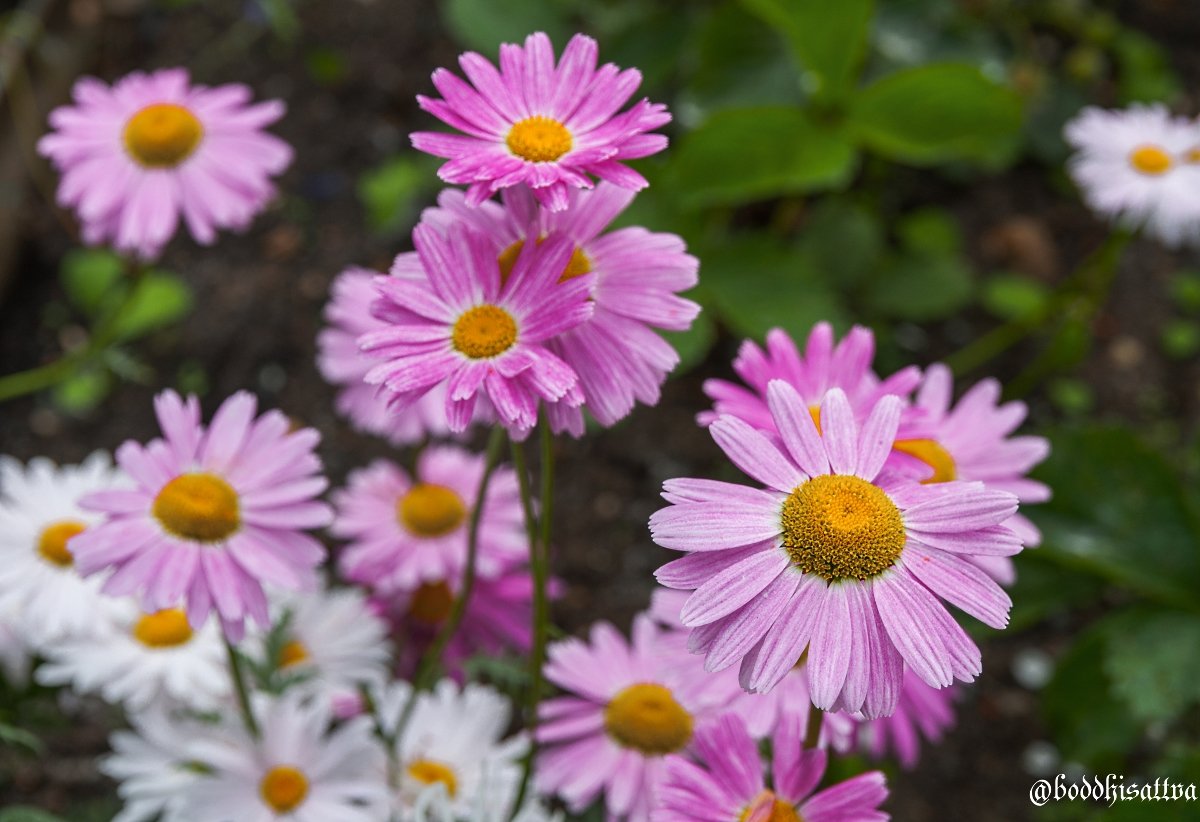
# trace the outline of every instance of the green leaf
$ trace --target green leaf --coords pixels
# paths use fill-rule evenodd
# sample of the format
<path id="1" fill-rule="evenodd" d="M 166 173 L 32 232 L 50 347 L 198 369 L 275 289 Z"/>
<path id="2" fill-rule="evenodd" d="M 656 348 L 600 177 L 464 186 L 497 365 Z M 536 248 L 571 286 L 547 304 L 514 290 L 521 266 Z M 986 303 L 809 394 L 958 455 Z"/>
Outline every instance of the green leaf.
<path id="1" fill-rule="evenodd" d="M 15 806 L 0 810 L 0 822 L 67 822 L 60 817 L 31 806 Z"/>
<path id="2" fill-rule="evenodd" d="M 44 744 L 38 736 L 28 730 L 0 721 L 0 743 L 13 747 L 23 748 L 28 752 L 39 756 L 44 750 Z"/>
<path id="3" fill-rule="evenodd" d="M 175 275 L 164 271 L 151 271 L 138 281 L 131 299 L 114 322 L 114 330 L 117 338 L 127 340 L 136 338 L 173 324 L 187 314 L 192 308 L 192 293 L 188 284 Z"/>
<path id="4" fill-rule="evenodd" d="M 670 165 L 680 204 L 690 208 L 716 204 L 733 205 L 766 198 L 841 187 L 855 171 L 857 157 L 853 146 L 838 132 L 814 123 L 802 109 L 785 106 L 731 109 L 718 112 L 684 138 Z"/>
<path id="5" fill-rule="evenodd" d="M 674 347 L 680 358 L 680 363 L 673 373 L 677 375 L 689 370 L 704 361 L 716 338 L 716 330 L 713 322 L 707 311 L 703 311 L 693 322 L 690 330 L 679 332 L 664 332 L 663 336 Z"/>
<path id="6" fill-rule="evenodd" d="M 96 314 L 108 296 L 121 287 L 124 271 L 124 263 L 118 255 L 106 250 L 79 250 L 69 251 L 63 258 L 60 268 L 60 280 L 70 301 L 79 309 L 89 315 Z"/>
<path id="7" fill-rule="evenodd" d="M 368 221 L 374 231 L 384 234 L 392 233 L 404 227 L 416 213 L 421 202 L 436 180 L 434 173 L 436 166 L 433 161 L 422 155 L 397 157 L 366 173 L 359 179 L 358 194 L 367 211 Z"/>
<path id="8" fill-rule="evenodd" d="M 1125 754 L 1139 738 L 1142 727 L 1130 715 L 1113 690 L 1104 669 L 1103 661 L 1107 639 L 1103 624 L 1093 627 L 1084 633 L 1057 663 L 1055 674 L 1042 693 L 1042 710 L 1056 743 L 1068 761 L 1079 761 L 1094 768 L 1119 769 Z"/>
<path id="9" fill-rule="evenodd" d="M 1180 653 L 1182 649 L 1200 649 L 1200 614 L 1166 610 L 1139 610 L 1126 613 L 1107 621 L 1107 651 L 1105 669 L 1112 681 L 1114 692 L 1128 704 L 1134 716 L 1144 722 L 1174 720 L 1193 704 L 1200 703 L 1200 654 Z"/>
<path id="10" fill-rule="evenodd" d="M 113 386 L 112 377 L 108 370 L 98 367 L 87 367 L 64 380 L 55 387 L 53 396 L 55 404 L 62 410 L 74 415 L 84 415 L 96 408 L 110 392 Z"/>
<path id="11" fill-rule="evenodd" d="M 1013 602 L 1008 630 L 1015 631 L 1030 627 L 1054 615 L 1097 601 L 1105 589 L 1103 581 L 1091 576 L 1077 573 L 1043 557 L 1040 551 L 1024 551 L 1015 560 L 1017 577 L 1009 592 Z"/>
<path id="12" fill-rule="evenodd" d="M 970 302 L 973 291 L 972 273 L 963 260 L 954 254 L 933 256 L 908 254 L 898 257 L 880 271 L 864 296 L 864 302 L 870 310 L 885 317 L 915 321 L 927 321 L 945 318 L 957 312 Z"/>
<path id="13" fill-rule="evenodd" d="M 1173 301 L 1177 307 L 1186 312 L 1193 313 L 1200 313 L 1200 272 L 1194 271 L 1186 271 L 1173 274 L 1170 283 L 1170 293 Z"/>
<path id="14" fill-rule="evenodd" d="M 774 27 L 786 38 L 799 62 L 814 78 L 813 91 L 819 96 L 830 98 L 851 88 L 856 80 L 866 50 L 867 38 L 874 7 L 873 0 L 842 0 L 832 3 L 827 0 L 743 0 L 744 5 Z"/>
<path id="15" fill-rule="evenodd" d="M 735 333 L 760 339 L 770 328 L 781 327 L 797 339 L 805 337 L 817 321 L 828 320 L 839 326 L 846 326 L 844 309 L 837 295 L 821 277 L 807 257 L 796 249 L 782 244 L 768 235 L 750 234 L 730 239 L 702 252 L 703 266 L 702 278 L 706 293 L 710 295 L 716 311 Z"/>
<path id="16" fill-rule="evenodd" d="M 1161 330 L 1160 339 L 1163 349 L 1167 355 L 1175 359 L 1183 360 L 1190 359 L 1200 353 L 1200 323 L 1190 320 L 1175 319 L 1168 322 Z"/>
<path id="17" fill-rule="evenodd" d="M 495 58 L 500 43 L 523 43 L 529 33 L 537 31 L 547 32 L 558 49 L 563 48 L 573 31 L 567 13 L 567 4 L 561 0 L 447 0 L 442 6 L 443 18 L 457 40 L 466 46 L 481 51 L 486 57 Z"/>
<path id="18" fill-rule="evenodd" d="M 1051 435 L 1051 456 L 1034 471 L 1034 477 L 1050 485 L 1055 495 L 1049 502 L 1029 508 L 1028 514 L 1042 529 L 1045 541 L 1038 555 L 1106 579 L 1160 602 L 1195 611 L 1200 583 L 1200 526 L 1177 473 L 1162 455 L 1142 444 L 1130 431 L 1121 428 L 1091 427 L 1072 430 L 1061 430 Z"/>
<path id="19" fill-rule="evenodd" d="M 984 307 L 995 316 L 1007 320 L 1021 320 L 1039 316 L 1046 308 L 1050 298 L 1050 289 L 1044 284 L 1021 275 L 1011 274 L 998 274 L 988 279 L 984 284 L 981 297 Z"/>
<path id="20" fill-rule="evenodd" d="M 1122 103 L 1171 101 L 1179 97 L 1183 91 L 1181 81 L 1172 69 L 1170 57 L 1165 48 L 1147 35 L 1132 29 L 1123 29 L 1113 42 L 1113 50 L 1118 64 L 1119 90 Z"/>
<path id="21" fill-rule="evenodd" d="M 891 159 L 915 165 L 936 165 L 959 160 L 971 160 L 990 166 L 1000 166 L 1010 160 L 1017 149 L 1022 121 L 1022 102 L 1013 91 L 989 79 L 977 68 L 961 64 L 943 63 L 899 71 L 884 77 L 862 90 L 852 101 L 849 114 L 849 128 L 869 148 Z"/>
<path id="22" fill-rule="evenodd" d="M 938 256 L 943 255 L 959 255 L 963 245 L 961 232 L 953 216 L 944 209 L 929 207 L 911 212 L 903 217 L 897 226 L 896 233 L 902 247 L 916 255 Z"/>
<path id="23" fill-rule="evenodd" d="M 842 199 L 832 197 L 823 199 L 813 212 L 803 230 L 802 243 L 825 280 L 840 288 L 850 287 L 859 283 L 879 266 L 884 250 L 883 229 L 876 215 L 870 210 Z"/>

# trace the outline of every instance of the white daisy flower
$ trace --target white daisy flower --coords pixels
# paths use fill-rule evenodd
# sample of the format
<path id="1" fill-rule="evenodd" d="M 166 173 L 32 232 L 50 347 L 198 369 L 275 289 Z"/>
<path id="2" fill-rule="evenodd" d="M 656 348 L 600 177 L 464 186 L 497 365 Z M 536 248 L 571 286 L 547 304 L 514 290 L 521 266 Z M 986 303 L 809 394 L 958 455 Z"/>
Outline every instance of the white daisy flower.
<path id="1" fill-rule="evenodd" d="M 1065 126 L 1065 138 L 1078 152 L 1069 160 L 1068 169 L 1092 209 L 1131 228 L 1143 228 L 1169 245 L 1200 242 L 1200 126 L 1193 120 L 1173 116 L 1163 105 L 1135 105 L 1120 111 L 1087 107 Z"/>
<path id="2" fill-rule="evenodd" d="M 107 454 L 96 451 L 80 465 L 59 467 L 45 458 L 35 458 L 26 466 L 8 456 L 0 456 L 0 612 L 20 614 L 22 632 L 35 649 L 52 640 L 87 629 L 94 618 L 100 582 L 84 579 L 76 572 L 68 545 L 70 539 L 101 520 L 97 514 L 81 510 L 75 503 L 84 494 L 112 488 L 118 477 Z"/>
<path id="3" fill-rule="evenodd" d="M 274 663 L 284 672 L 305 675 L 304 685 L 334 700 L 358 694 L 360 686 L 378 686 L 385 680 L 391 652 L 387 626 L 382 619 L 369 609 L 365 595 L 354 589 L 338 589 L 280 597 L 277 608 L 288 615 L 286 639 Z"/>
<path id="4" fill-rule="evenodd" d="M 293 691 L 278 698 L 256 697 L 253 709 L 262 734 L 256 740 L 240 726 L 229 729 L 228 738 L 198 741 L 189 750 L 205 768 L 200 777 L 185 789 L 182 812 L 187 822 L 334 822 L 381 822 L 387 819 L 388 793 L 385 778 L 386 768 L 384 748 L 374 735 L 370 718 L 358 717 L 331 729 L 330 705 L 324 700 L 307 698 L 303 692 Z"/>
<path id="5" fill-rule="evenodd" d="M 134 728 L 130 731 L 117 731 L 109 737 L 113 753 L 99 759 L 99 770 L 119 783 L 117 793 L 125 803 L 121 812 L 114 817 L 113 822 L 146 822 L 157 819 L 161 822 L 190 822 L 181 810 L 185 790 L 199 778 L 202 768 L 195 760 L 189 759 L 189 748 L 196 740 L 219 734 L 217 727 L 169 714 L 159 707 L 129 715 Z"/>
<path id="6" fill-rule="evenodd" d="M 145 614 L 132 598 L 103 598 L 94 613 L 92 630 L 72 635 L 44 646 L 45 662 L 37 669 L 36 678 L 43 685 L 69 685 L 80 694 L 98 692 L 107 702 L 124 705 L 131 714 L 145 709 L 153 703 L 167 700 L 201 711 L 217 708 L 231 693 L 232 685 L 218 626 L 211 620 L 197 630 L 190 626 L 185 612 L 178 607 Z"/>
<path id="7" fill-rule="evenodd" d="M 410 719 L 396 743 L 399 781 L 393 800 L 401 822 L 421 822 L 437 820 L 474 819 L 483 797 L 488 810 L 501 819 L 506 819 L 519 789 L 522 770 L 521 759 L 528 750 L 528 740 L 520 733 L 504 741 L 500 740 L 510 722 L 510 705 L 504 697 L 488 686 L 471 683 L 462 688 L 450 679 L 442 679 L 431 692 L 419 694 Z M 384 727 L 395 727 L 410 692 L 407 683 L 396 683 L 380 699 L 379 711 Z"/>

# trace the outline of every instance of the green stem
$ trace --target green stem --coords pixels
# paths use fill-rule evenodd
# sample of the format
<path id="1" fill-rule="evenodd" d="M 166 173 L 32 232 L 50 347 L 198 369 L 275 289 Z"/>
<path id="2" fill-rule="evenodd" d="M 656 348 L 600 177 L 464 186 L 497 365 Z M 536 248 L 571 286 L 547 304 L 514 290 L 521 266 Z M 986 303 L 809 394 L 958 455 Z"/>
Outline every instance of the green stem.
<path id="1" fill-rule="evenodd" d="M 504 440 L 504 429 L 498 426 L 492 430 L 487 446 L 485 467 L 470 514 L 468 530 L 468 551 L 459 592 L 454 599 L 450 613 L 430 646 L 424 654 L 413 678 L 413 687 L 395 729 L 388 742 L 393 743 L 400 735 L 411 716 L 419 692 L 429 686 L 441 657 L 460 625 L 475 584 L 479 529 L 487 491 L 493 474 L 499 462 L 500 451 Z"/>
<path id="2" fill-rule="evenodd" d="M 803 745 L 804 749 L 814 749 L 818 747 L 824 715 L 824 711 L 818 708 L 814 705 L 810 704 L 805 739 Z"/>
<path id="3" fill-rule="evenodd" d="M 247 729 L 254 738 L 258 738 L 261 734 L 252 710 L 243 672 L 239 653 L 227 637 L 222 636 L 227 652 L 230 671 L 241 713 Z"/>

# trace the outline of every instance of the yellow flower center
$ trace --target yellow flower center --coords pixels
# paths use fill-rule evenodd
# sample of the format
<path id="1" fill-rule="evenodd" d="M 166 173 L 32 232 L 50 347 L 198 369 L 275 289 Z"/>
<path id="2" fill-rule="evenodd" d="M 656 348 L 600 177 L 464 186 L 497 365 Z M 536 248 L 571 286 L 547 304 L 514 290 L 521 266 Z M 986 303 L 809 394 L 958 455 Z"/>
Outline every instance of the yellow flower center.
<path id="1" fill-rule="evenodd" d="M 417 483 L 396 503 L 397 520 L 408 532 L 421 537 L 439 537 L 451 533 L 461 525 L 467 515 L 467 509 L 462 499 L 454 490 L 442 485 L 427 483 Z"/>
<path id="2" fill-rule="evenodd" d="M 73 565 L 73 557 L 67 546 L 67 542 L 73 537 L 84 531 L 86 527 L 82 522 L 71 520 L 63 520 L 47 526 L 42 532 L 39 538 L 37 548 L 38 553 L 43 559 L 52 564 L 61 567 L 69 567 Z"/>
<path id="3" fill-rule="evenodd" d="M 516 322 L 508 312 L 498 306 L 487 304 L 468 309 L 456 321 L 452 330 L 452 344 L 455 350 L 472 359 L 483 359 L 498 356 L 512 347 L 517 342 L 518 330 Z"/>
<path id="4" fill-rule="evenodd" d="M 821 417 L 820 406 L 815 404 L 809 406 L 808 410 L 816 428 L 818 434 L 823 434 L 821 423 Z"/>
<path id="5" fill-rule="evenodd" d="M 1200 145 L 1187 151 L 1184 156 L 1185 161 L 1189 163 L 1200 163 Z"/>
<path id="6" fill-rule="evenodd" d="M 140 165 L 150 168 L 172 168 L 178 166 L 194 152 L 203 135 L 203 127 L 198 119 L 187 109 L 177 104 L 160 103 L 146 106 L 131 117 L 124 129 L 124 143 L 129 153 Z"/>
<path id="7" fill-rule="evenodd" d="M 1129 156 L 1129 161 L 1132 167 L 1142 174 L 1156 176 L 1166 172 L 1173 166 L 1173 160 L 1170 154 L 1158 146 L 1144 145 L 1133 150 Z"/>
<path id="8" fill-rule="evenodd" d="M 270 769 L 260 782 L 260 793 L 264 801 L 277 813 L 287 813 L 299 806 L 305 799 L 309 791 L 309 781 L 303 772 L 293 766 L 281 765 Z"/>
<path id="9" fill-rule="evenodd" d="M 194 636 L 185 612 L 178 608 L 170 608 L 143 615 L 134 626 L 133 636 L 144 645 L 151 648 L 168 648 L 185 644 Z"/>
<path id="10" fill-rule="evenodd" d="M 440 783 L 445 786 L 449 797 L 454 798 L 457 792 L 457 781 L 454 771 L 446 765 L 435 761 L 424 759 L 419 759 L 412 762 L 407 769 L 408 775 L 413 779 L 425 785 Z"/>
<path id="11" fill-rule="evenodd" d="M 240 525 L 239 500 L 236 491 L 223 479 L 210 473 L 191 473 L 181 475 L 170 481 L 158 494 L 153 504 L 152 512 L 166 531 L 181 538 L 202 542 L 220 542 L 237 531 Z"/>
<path id="12" fill-rule="evenodd" d="M 894 449 L 910 455 L 930 466 L 935 471 L 930 478 L 923 480 L 923 484 L 930 484 L 954 481 L 957 475 L 955 462 L 951 454 L 939 443 L 931 439 L 913 439 L 911 440 L 899 440 L 894 443 Z"/>
<path id="13" fill-rule="evenodd" d="M 454 602 L 454 596 L 445 580 L 434 583 L 426 583 L 417 588 L 410 599 L 408 613 L 413 620 L 428 625 L 437 625 L 442 623 L 449 615 Z"/>
<path id="14" fill-rule="evenodd" d="M 899 509 L 880 488 L 858 477 L 845 475 L 822 475 L 814 478 L 797 487 L 784 502 L 782 510 L 782 542 L 795 565 L 805 573 L 815 574 L 829 581 L 870 578 L 890 568 L 900 556 L 907 539 Z"/>
<path id="15" fill-rule="evenodd" d="M 581 248 L 576 247 L 559 279 L 560 284 L 566 282 L 573 278 L 587 274 L 593 270 L 591 261 Z M 525 240 L 517 240 L 502 251 L 498 258 L 502 286 L 507 283 L 517 259 L 525 243 Z M 540 246 L 546 238 L 542 237 L 536 240 L 536 244 Z"/>
<path id="16" fill-rule="evenodd" d="M 623 689 L 606 706 L 604 717 L 606 732 L 619 744 L 651 756 L 663 755 L 680 750 L 691 740 L 693 729 L 693 717 L 677 702 L 668 688 L 655 683 L 639 683 Z"/>
<path id="17" fill-rule="evenodd" d="M 280 649 L 278 667 L 283 669 L 304 663 L 311 658 L 309 651 L 303 643 L 294 639 L 289 641 Z"/>
<path id="18" fill-rule="evenodd" d="M 750 817 L 750 813 L 766 801 L 772 801 L 771 812 L 762 822 L 803 822 L 802 818 L 792 804 L 780 799 L 771 790 L 764 790 L 752 803 L 743 810 L 739 817 L 738 822 L 746 822 Z"/>
<path id="19" fill-rule="evenodd" d="M 566 127 L 556 120 L 541 115 L 537 115 L 520 121 L 514 124 L 506 139 L 507 146 L 515 155 L 532 162 L 545 162 L 557 160 L 572 149 L 572 136 Z"/>

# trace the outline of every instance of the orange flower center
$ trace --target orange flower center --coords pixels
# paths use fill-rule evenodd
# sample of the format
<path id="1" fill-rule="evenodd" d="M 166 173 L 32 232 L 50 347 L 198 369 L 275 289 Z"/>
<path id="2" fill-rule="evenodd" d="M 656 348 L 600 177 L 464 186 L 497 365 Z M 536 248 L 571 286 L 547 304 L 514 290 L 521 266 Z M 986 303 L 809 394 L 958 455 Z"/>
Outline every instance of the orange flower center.
<path id="1" fill-rule="evenodd" d="M 581 248 L 576 247 L 559 279 L 560 284 L 571 279 L 589 273 L 593 270 L 591 261 Z M 507 283 L 517 259 L 525 244 L 525 240 L 517 240 L 502 251 L 498 258 L 502 285 Z M 540 246 L 544 241 L 545 237 L 541 237 L 536 240 L 536 244 Z"/>
<path id="2" fill-rule="evenodd" d="M 63 520 L 47 526 L 42 532 L 39 538 L 37 548 L 38 553 L 43 559 L 52 564 L 61 567 L 70 567 L 73 563 L 73 557 L 67 546 L 68 541 L 73 537 L 86 530 L 86 526 L 81 522 L 73 520 Z"/>
<path id="3" fill-rule="evenodd" d="M 279 658 L 278 667 L 281 669 L 287 668 L 304 663 L 312 657 L 303 642 L 293 639 L 284 644 L 279 653 Z"/>
<path id="4" fill-rule="evenodd" d="M 439 783 L 445 786 L 448 796 L 452 798 L 456 796 L 457 790 L 457 781 L 454 771 L 445 764 L 427 759 L 419 759 L 412 762 L 407 769 L 408 775 L 421 784 L 428 785 Z"/>
<path id="5" fill-rule="evenodd" d="M 805 573 L 813 573 L 829 581 L 870 578 L 890 568 L 900 556 L 906 542 L 906 534 L 899 509 L 879 487 L 858 477 L 846 475 L 823 475 L 811 479 L 798 486 L 783 503 L 781 519 L 782 543 L 795 565 Z"/>
<path id="6" fill-rule="evenodd" d="M 606 731 L 619 744 L 651 756 L 665 755 L 682 749 L 692 739 L 693 719 L 690 713 L 680 705 L 668 688 L 656 683 L 639 683 L 623 689 L 606 705 L 604 717 Z"/>
<path id="7" fill-rule="evenodd" d="M 176 168 L 194 152 L 203 135 L 203 127 L 198 119 L 187 109 L 177 104 L 160 103 L 146 106 L 131 117 L 124 129 L 124 143 L 131 156 L 141 165 L 148 168 Z"/>
<path id="8" fill-rule="evenodd" d="M 170 481 L 158 494 L 152 506 L 152 512 L 166 531 L 181 538 L 201 542 L 221 542 L 238 530 L 240 524 L 239 501 L 236 491 L 223 479 L 211 473 L 191 473 L 181 475 Z"/>
<path id="9" fill-rule="evenodd" d="M 802 818 L 793 805 L 779 798 L 771 790 L 763 790 L 755 800 L 740 814 L 738 822 L 746 822 L 750 819 L 752 814 L 757 812 L 756 822 L 803 822 Z M 771 809 L 768 816 L 761 816 L 761 809 L 766 805 Z"/>
<path id="10" fill-rule="evenodd" d="M 1161 148 L 1153 145 L 1144 145 L 1133 150 L 1129 156 L 1129 162 L 1134 169 L 1143 174 L 1153 176 L 1161 175 L 1171 169 L 1173 162 L 1171 155 Z"/>
<path id="11" fill-rule="evenodd" d="M 573 144 L 571 134 L 563 124 L 551 118 L 540 115 L 536 115 L 520 121 L 513 125 L 506 139 L 507 147 L 517 156 L 531 162 L 544 162 L 555 161 L 571 150 Z"/>
<path id="12" fill-rule="evenodd" d="M 415 591 L 410 599 L 408 613 L 413 620 L 428 625 L 439 625 L 448 617 L 453 606 L 454 596 L 445 580 L 434 583 L 424 583 Z"/>
<path id="13" fill-rule="evenodd" d="M 930 484 L 948 482 L 956 479 L 957 474 L 955 461 L 950 453 L 939 443 L 931 439 L 898 440 L 894 444 L 894 449 L 910 455 L 930 466 L 934 471 L 933 475 L 927 479 L 923 480 L 923 484 Z"/>
<path id="14" fill-rule="evenodd" d="M 507 311 L 498 306 L 486 304 L 469 309 L 458 318 L 453 326 L 451 338 L 454 349 L 472 359 L 483 359 L 495 357 L 503 353 L 517 343 L 518 328 L 515 320 Z"/>
<path id="15" fill-rule="evenodd" d="M 286 813 L 292 811 L 304 801 L 309 791 L 309 781 L 303 772 L 293 766 L 281 765 L 270 769 L 260 782 L 260 793 L 264 801 L 277 813 Z"/>
<path id="16" fill-rule="evenodd" d="M 422 537 L 440 537 L 455 531 L 466 519 L 467 509 L 460 496 L 447 486 L 429 483 L 417 483 L 398 501 L 396 508 L 398 521 L 411 534 Z"/>
<path id="17" fill-rule="evenodd" d="M 143 615 L 134 626 L 133 636 L 144 645 L 151 648 L 169 648 L 185 644 L 194 636 L 185 612 L 177 607 Z"/>

